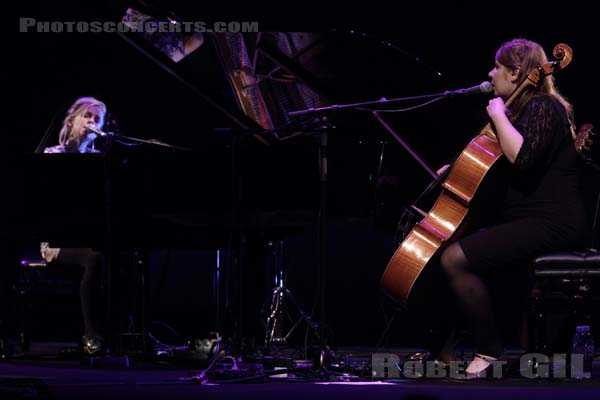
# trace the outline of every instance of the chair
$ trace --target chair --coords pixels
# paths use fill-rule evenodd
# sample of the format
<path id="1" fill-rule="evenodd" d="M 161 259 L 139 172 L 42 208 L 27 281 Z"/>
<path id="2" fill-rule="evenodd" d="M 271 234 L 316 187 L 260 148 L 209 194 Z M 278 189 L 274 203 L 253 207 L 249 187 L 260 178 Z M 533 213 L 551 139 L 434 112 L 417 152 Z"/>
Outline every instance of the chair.
<path id="1" fill-rule="evenodd" d="M 592 211 L 592 236 L 587 247 L 578 251 L 543 254 L 533 260 L 534 287 L 532 291 L 529 324 L 529 350 L 542 353 L 569 352 L 570 340 L 575 330 L 574 325 L 591 325 L 594 309 L 600 302 L 600 253 L 599 249 L 600 221 L 600 193 L 598 189 L 600 177 L 597 171 L 588 171 L 586 186 L 589 203 L 587 209 Z M 600 325 L 596 329 L 600 333 Z M 595 200 L 595 204 L 590 203 Z"/>

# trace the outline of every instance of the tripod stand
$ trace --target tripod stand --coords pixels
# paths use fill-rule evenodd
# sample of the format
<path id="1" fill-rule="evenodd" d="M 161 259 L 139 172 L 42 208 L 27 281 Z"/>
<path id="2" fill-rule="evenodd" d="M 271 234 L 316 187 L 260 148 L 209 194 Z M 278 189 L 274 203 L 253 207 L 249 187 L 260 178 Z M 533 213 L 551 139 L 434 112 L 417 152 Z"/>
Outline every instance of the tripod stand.
<path id="1" fill-rule="evenodd" d="M 325 304 L 326 284 L 326 240 L 327 172 L 328 168 L 326 151 L 328 140 L 328 130 L 335 127 L 329 123 L 326 117 L 320 117 L 319 126 L 311 130 L 318 142 L 319 174 L 319 204 L 317 220 L 318 248 L 318 278 L 317 287 L 318 293 L 317 298 L 318 307 L 316 307 L 321 323 L 314 322 L 312 314 L 307 314 L 298 304 L 290 290 L 285 286 L 283 260 L 283 243 L 281 239 L 273 249 L 276 270 L 275 285 L 272 294 L 270 311 L 267 320 L 265 346 L 287 342 L 290 336 L 302 321 L 307 322 L 307 329 L 311 329 L 319 342 L 318 368 L 323 372 L 328 359 L 332 353 L 327 345 L 326 328 L 325 320 L 327 316 Z M 301 316 L 287 333 L 284 333 L 282 324 L 286 309 L 286 300 L 290 301 Z"/>
<path id="2" fill-rule="evenodd" d="M 275 286 L 272 292 L 272 298 L 268 317 L 266 323 L 265 346 L 276 344 L 285 344 L 291 335 L 304 319 L 308 326 L 318 335 L 319 324 L 314 322 L 311 317 L 300 307 L 291 291 L 285 286 L 283 251 L 284 241 L 280 239 L 276 245 L 271 240 L 268 245 L 273 247 L 273 257 L 275 265 Z M 283 320 L 286 314 L 286 300 L 290 301 L 300 316 L 292 326 L 287 333 L 284 334 Z"/>

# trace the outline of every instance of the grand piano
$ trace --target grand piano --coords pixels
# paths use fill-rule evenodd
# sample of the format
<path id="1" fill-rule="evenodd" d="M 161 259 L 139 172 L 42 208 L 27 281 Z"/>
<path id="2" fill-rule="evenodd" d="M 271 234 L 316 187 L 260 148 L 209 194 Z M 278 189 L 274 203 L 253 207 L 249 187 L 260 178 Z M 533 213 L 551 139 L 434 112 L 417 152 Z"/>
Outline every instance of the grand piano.
<path id="1" fill-rule="evenodd" d="M 227 234 L 248 228 L 253 229 L 262 224 L 256 214 L 262 212 L 312 210 L 318 200 L 317 141 L 313 132 L 301 119 L 288 117 L 285 111 L 323 103 L 314 91 L 288 76 L 288 82 L 268 81 L 258 83 L 257 73 L 251 71 L 242 35 L 223 34 L 213 37 L 215 62 L 222 62 L 225 81 L 231 84 L 231 101 L 238 106 L 231 108 L 219 108 L 230 118 L 230 126 L 213 132 L 205 132 L 206 139 L 189 142 L 190 147 L 158 146 L 151 141 L 132 145 L 118 136 L 108 144 L 103 142 L 105 155 L 75 154 L 25 154 L 20 168 L 23 174 L 21 181 L 27 183 L 21 191 L 24 209 L 23 232 L 35 239 L 53 242 L 57 246 L 107 245 L 107 240 L 117 247 L 128 248 L 170 246 L 220 248 Z M 254 80 L 256 85 L 247 85 L 249 80 Z"/>
<path id="2" fill-rule="evenodd" d="M 199 49 L 176 63 L 146 38 L 131 33 L 120 36 L 146 63 L 158 65 L 192 94 L 186 100 L 197 98 L 199 118 L 217 113 L 222 123 L 195 135 L 180 131 L 161 131 L 160 140 L 188 148 L 184 150 L 149 144 L 126 146 L 113 142 L 104 156 L 26 154 L 21 160 L 21 205 L 23 212 L 19 223 L 22 237 L 30 242 L 47 241 L 56 246 L 89 246 L 120 251 L 149 251 L 168 248 L 219 250 L 226 255 L 220 302 L 231 318 L 245 321 L 231 323 L 244 335 L 244 329 L 257 332 L 260 328 L 254 313 L 263 299 L 257 280 L 266 280 L 256 249 L 249 248 L 261 241 L 289 239 L 306 231 L 313 236 L 318 217 L 320 193 L 319 144 L 314 117 L 291 118 L 288 111 L 363 99 L 386 85 L 362 81 L 339 55 L 355 48 L 335 35 L 278 32 L 257 34 L 206 34 Z M 332 218 L 380 216 L 382 221 L 395 223 L 401 200 L 396 182 L 380 178 L 392 174 L 395 156 L 389 145 L 392 140 L 369 114 L 333 115 L 329 116 L 337 128 L 329 134 L 328 159 L 329 163 L 327 215 Z M 318 260 L 312 258 L 304 271 L 308 279 L 314 275 Z M 392 215 L 380 215 L 375 206 L 392 211 Z M 179 101 L 157 97 L 153 102 L 169 103 Z M 173 119 L 178 116 L 164 113 L 153 118 Z M 193 71 L 212 72 L 195 79 Z M 371 44 L 363 43 L 360 51 L 371 49 Z M 412 174 L 426 176 L 422 170 Z"/>

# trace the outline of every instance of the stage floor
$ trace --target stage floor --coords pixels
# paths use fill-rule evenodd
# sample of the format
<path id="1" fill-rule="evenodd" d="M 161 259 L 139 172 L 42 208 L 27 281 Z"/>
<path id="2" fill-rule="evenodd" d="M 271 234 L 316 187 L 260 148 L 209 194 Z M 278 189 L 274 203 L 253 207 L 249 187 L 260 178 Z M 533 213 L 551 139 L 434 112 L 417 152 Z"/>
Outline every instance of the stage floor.
<path id="1" fill-rule="evenodd" d="M 124 357 L 98 357 L 91 366 L 88 359 L 83 359 L 73 353 L 59 355 L 58 350 L 70 347 L 70 343 L 33 343 L 30 353 L 0 361 L 0 399 L 119 399 L 123 398 L 164 399 L 285 399 L 378 398 L 401 399 L 546 399 L 600 399 L 600 361 L 595 362 L 592 378 L 580 381 L 562 378 L 545 378 L 531 379 L 518 374 L 503 379 L 464 381 L 447 378 L 421 378 L 407 379 L 403 374 L 388 370 L 388 376 L 398 375 L 385 379 L 371 376 L 374 369 L 379 376 L 385 372 L 382 365 L 372 367 L 371 361 L 377 359 L 390 367 L 397 361 L 404 366 L 405 356 L 419 349 L 399 348 L 372 349 L 360 347 L 339 348 L 328 365 L 329 374 L 312 364 L 306 370 L 300 362 L 294 365 L 300 370 L 291 373 L 268 376 L 272 368 L 266 359 L 259 360 L 248 357 L 237 360 L 237 371 L 233 365 L 233 358 L 223 356 L 203 375 L 209 361 L 185 361 L 181 359 L 136 356 Z M 284 363 L 290 353 L 283 349 L 275 359 L 278 365 Z M 516 350 L 507 354 L 509 360 L 519 359 L 522 355 Z"/>

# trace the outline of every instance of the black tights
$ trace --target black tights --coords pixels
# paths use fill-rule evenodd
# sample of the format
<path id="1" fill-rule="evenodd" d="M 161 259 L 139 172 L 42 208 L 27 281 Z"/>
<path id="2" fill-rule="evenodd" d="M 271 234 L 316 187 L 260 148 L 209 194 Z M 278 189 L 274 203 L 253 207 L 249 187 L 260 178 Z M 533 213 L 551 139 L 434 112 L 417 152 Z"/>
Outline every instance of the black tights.
<path id="1" fill-rule="evenodd" d="M 459 244 L 455 242 L 447 247 L 442 253 L 440 261 L 441 268 L 447 278 L 450 289 L 456 299 L 459 310 L 463 312 L 473 334 L 477 353 L 483 354 L 494 357 L 500 356 L 503 351 L 492 310 L 489 292 L 480 275 L 474 272 L 465 256 L 463 251 Z"/>
<path id="2" fill-rule="evenodd" d="M 84 269 L 83 275 L 80 284 L 80 295 L 83 319 L 85 328 L 85 336 L 90 337 L 96 336 L 99 332 L 98 327 L 98 299 L 101 274 L 102 262 L 100 253 L 90 248 L 62 248 L 56 261 L 57 263 L 81 265 Z"/>

